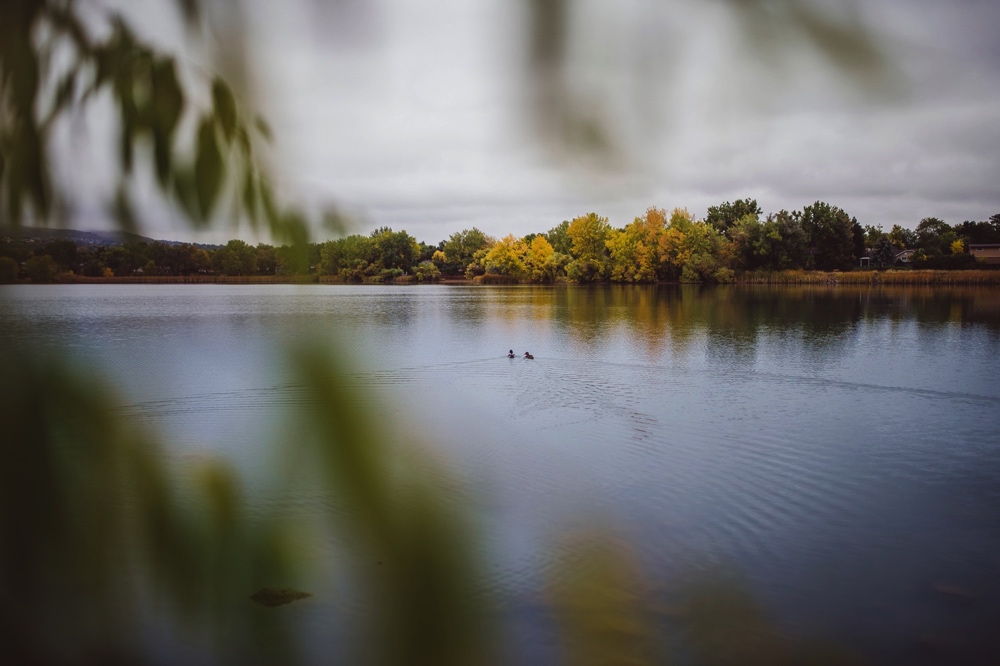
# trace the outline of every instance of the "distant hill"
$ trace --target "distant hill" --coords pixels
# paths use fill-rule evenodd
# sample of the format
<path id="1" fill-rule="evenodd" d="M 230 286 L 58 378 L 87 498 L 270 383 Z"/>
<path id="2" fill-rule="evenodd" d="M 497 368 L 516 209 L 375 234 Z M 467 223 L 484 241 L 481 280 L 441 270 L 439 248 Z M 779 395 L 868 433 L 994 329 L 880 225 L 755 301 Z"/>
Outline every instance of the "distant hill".
<path id="1" fill-rule="evenodd" d="M 168 245 L 177 245 L 186 244 L 180 241 L 164 240 L 157 240 L 137 234 L 121 231 L 82 231 L 70 229 L 62 229 L 35 227 L 22 227 L 16 236 L 12 235 L 6 236 L 11 239 L 46 241 L 56 239 L 63 239 L 70 240 L 79 245 L 109 246 L 138 243 L 152 243 L 156 242 Z M 205 249 L 218 249 L 219 245 L 195 243 L 189 244 Z"/>

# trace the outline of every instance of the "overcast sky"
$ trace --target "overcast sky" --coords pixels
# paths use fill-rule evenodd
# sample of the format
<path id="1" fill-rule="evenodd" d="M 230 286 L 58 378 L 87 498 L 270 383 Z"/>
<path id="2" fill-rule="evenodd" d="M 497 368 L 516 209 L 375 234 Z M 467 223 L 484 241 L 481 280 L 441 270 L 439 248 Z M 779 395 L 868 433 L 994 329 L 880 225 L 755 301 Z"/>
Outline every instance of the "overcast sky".
<path id="1" fill-rule="evenodd" d="M 991 0 L 865 0 L 860 16 L 890 64 L 873 88 L 841 75 L 803 41 L 780 29 L 765 35 L 770 51 L 750 50 L 722 0 L 575 2 L 568 45 L 571 61 L 567 70 L 573 105 L 609 128 L 612 150 L 585 156 L 560 150 L 534 132 L 525 57 L 526 31 L 522 4 L 508 0 L 341 0 L 335 3 L 249 3 L 245 26 L 257 103 L 274 128 L 274 170 L 285 197 L 315 210 L 332 203 L 353 214 L 357 233 L 386 225 L 433 244 L 473 225 L 494 236 L 545 231 L 565 220 L 594 210 L 620 227 L 650 207 L 685 207 L 701 218 L 709 205 L 744 197 L 756 198 L 765 212 L 799 208 L 820 199 L 841 207 L 863 224 L 914 227 L 921 218 L 935 215 L 950 223 L 985 219 L 1000 211 L 1000 4 Z M 195 237 L 176 215 L 149 201 L 141 206 L 148 236 L 220 241 L 235 236 L 258 240 L 244 228 Z M 78 145 L 71 185 L 79 189 L 75 226 L 102 227 L 101 182 L 80 174 Z M 144 35 L 175 47 L 182 32 L 155 1 L 147 0 L 128 10 Z M 224 36 L 214 35 L 216 49 L 226 45 Z"/>

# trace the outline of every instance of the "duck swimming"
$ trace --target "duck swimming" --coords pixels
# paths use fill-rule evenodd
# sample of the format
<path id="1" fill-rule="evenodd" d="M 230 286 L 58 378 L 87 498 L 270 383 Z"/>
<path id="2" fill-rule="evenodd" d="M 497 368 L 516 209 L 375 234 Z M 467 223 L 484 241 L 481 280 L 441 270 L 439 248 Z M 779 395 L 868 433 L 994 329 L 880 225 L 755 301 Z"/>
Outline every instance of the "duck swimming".
<path id="1" fill-rule="evenodd" d="M 527 359 L 534 359 L 534 356 L 530 354 L 531 353 L 526 351 L 524 354 L 524 358 Z"/>
<path id="2" fill-rule="evenodd" d="M 510 358 L 516 358 L 516 356 L 513 351 L 512 349 L 510 350 L 509 351 L 507 357 Z"/>

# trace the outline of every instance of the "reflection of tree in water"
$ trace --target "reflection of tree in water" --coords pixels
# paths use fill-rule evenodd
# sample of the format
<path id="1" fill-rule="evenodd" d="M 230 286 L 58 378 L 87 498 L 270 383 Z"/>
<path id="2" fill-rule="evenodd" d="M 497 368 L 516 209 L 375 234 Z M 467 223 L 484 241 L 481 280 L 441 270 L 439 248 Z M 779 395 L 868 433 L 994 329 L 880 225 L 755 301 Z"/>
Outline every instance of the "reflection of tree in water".
<path id="1" fill-rule="evenodd" d="M 1000 293 L 987 287 L 966 287 L 943 290 L 923 287 L 910 290 L 889 290 L 888 294 L 904 299 L 909 312 L 920 324 L 946 324 L 951 323 L 976 324 L 996 333 L 1000 332 Z"/>
<path id="2" fill-rule="evenodd" d="M 555 289 L 552 293 L 555 299 L 552 308 L 553 318 L 569 339 L 589 347 L 599 345 L 604 338 L 604 325 L 611 314 L 608 309 L 610 305 L 608 291 L 605 286 L 588 286 L 578 289 Z"/>

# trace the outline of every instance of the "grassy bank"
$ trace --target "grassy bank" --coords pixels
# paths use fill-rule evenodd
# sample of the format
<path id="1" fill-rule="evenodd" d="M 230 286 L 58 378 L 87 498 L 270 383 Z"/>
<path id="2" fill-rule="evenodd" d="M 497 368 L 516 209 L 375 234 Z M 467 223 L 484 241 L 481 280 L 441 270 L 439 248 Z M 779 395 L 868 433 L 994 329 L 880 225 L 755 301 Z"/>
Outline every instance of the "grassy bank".
<path id="1" fill-rule="evenodd" d="M 182 276 L 138 276 L 116 277 L 88 277 L 69 274 L 62 274 L 56 277 L 56 282 L 74 284 L 307 284 L 320 282 L 319 277 L 314 275 L 294 276 L 232 276 L 210 275 Z"/>

